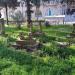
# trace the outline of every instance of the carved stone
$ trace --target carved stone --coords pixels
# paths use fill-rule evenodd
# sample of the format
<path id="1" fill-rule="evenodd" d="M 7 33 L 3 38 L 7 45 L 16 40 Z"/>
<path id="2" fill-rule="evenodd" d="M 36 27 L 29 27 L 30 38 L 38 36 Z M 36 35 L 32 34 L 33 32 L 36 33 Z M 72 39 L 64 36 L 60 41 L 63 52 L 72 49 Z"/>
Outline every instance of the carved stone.
<path id="1" fill-rule="evenodd" d="M 20 39 L 15 42 L 17 43 L 11 46 L 15 47 L 17 49 L 26 49 L 28 51 L 32 51 L 37 50 L 37 49 L 39 45 L 38 41 L 37 43 L 36 40 L 34 40 L 31 33 L 29 34 L 28 38 L 25 38 L 23 34 L 24 33 L 20 33 L 19 37 Z"/>

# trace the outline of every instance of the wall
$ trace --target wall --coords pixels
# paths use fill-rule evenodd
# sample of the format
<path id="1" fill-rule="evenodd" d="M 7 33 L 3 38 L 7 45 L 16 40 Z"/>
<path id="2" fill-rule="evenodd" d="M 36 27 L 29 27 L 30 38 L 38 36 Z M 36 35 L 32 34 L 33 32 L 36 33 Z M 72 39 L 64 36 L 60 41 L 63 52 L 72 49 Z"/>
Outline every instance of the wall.
<path id="1" fill-rule="evenodd" d="M 42 14 L 42 18 L 40 15 L 39 19 L 45 19 L 45 16 L 53 16 L 57 15 L 55 16 L 60 15 L 65 15 L 64 21 L 66 22 L 69 21 L 75 21 L 75 17 L 74 19 L 75 14 L 71 15 L 67 15 L 66 12 L 67 6 L 64 2 L 63 4 L 56 2 L 51 1 L 50 3 L 45 3 L 41 4 L 40 9 L 40 10 Z M 10 19 L 10 15 L 14 13 L 15 11 L 19 10 L 24 14 L 22 15 L 26 18 L 24 19 L 27 19 L 26 14 L 26 7 L 24 3 L 23 7 L 22 7 L 21 3 L 19 7 L 18 6 L 16 10 L 9 9 L 8 12 L 9 17 Z M 35 17 L 36 8 L 37 7 L 33 6 L 32 10 L 34 10 L 34 14 L 33 12 L 32 17 L 33 20 L 37 19 L 36 15 Z M 3 15 L 1 16 L 4 18 L 6 18 L 5 14 L 5 12 L 6 14 L 5 9 L 2 9 L 1 11 Z M 49 13 L 49 9 L 51 12 L 52 13 Z"/>

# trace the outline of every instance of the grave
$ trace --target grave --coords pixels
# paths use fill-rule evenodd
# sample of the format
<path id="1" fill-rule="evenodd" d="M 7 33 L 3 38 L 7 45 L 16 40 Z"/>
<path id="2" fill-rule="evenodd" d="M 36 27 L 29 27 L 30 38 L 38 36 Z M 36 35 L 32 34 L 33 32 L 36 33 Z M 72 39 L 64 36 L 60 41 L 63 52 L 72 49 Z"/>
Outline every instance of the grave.
<path id="1" fill-rule="evenodd" d="M 29 33 L 28 38 L 25 38 L 23 33 L 20 33 L 19 36 L 19 40 L 17 40 L 15 44 L 11 45 L 15 48 L 18 49 L 26 49 L 28 51 L 33 51 L 37 50 L 38 46 L 39 46 L 39 42 L 36 42 L 35 38 L 34 40 L 31 33 Z"/>
<path id="2" fill-rule="evenodd" d="M 0 33 L 1 35 L 5 34 L 5 31 L 4 20 L 3 18 L 0 18 Z"/>
<path id="3" fill-rule="evenodd" d="M 68 47 L 69 45 L 69 43 L 65 42 L 57 42 L 57 47 L 61 49 L 64 49 Z"/>

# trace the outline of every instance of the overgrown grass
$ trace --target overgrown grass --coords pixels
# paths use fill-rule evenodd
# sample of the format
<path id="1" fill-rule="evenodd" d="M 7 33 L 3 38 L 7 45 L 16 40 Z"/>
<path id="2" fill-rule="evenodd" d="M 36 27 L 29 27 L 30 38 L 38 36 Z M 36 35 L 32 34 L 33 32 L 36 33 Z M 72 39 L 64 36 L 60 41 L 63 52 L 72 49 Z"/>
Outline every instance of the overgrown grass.
<path id="1" fill-rule="evenodd" d="M 41 41 L 42 45 L 43 44 L 40 48 L 39 47 L 37 51 L 33 52 L 29 53 L 31 52 L 26 52 L 25 48 L 24 50 L 17 50 L 11 47 L 8 47 L 10 41 L 11 42 L 15 42 L 16 38 L 17 39 L 19 32 L 23 32 L 25 35 L 26 36 L 28 35 L 29 31 L 29 29 L 25 27 L 24 27 L 20 30 L 19 30 L 16 28 L 12 26 L 6 27 L 6 32 L 8 35 L 9 36 L 5 37 L 0 36 L 0 75 L 75 75 L 75 44 L 74 44 L 67 48 L 63 49 L 58 48 L 56 43 L 54 42 L 58 41 L 62 41 L 67 42 L 66 36 L 70 34 L 72 30 L 72 26 L 65 26 L 61 25 L 59 26 L 51 26 L 47 28 L 43 26 L 43 30 L 46 35 L 45 35 L 38 37 L 34 37 Z M 36 31 L 36 28 L 35 29 Z"/>

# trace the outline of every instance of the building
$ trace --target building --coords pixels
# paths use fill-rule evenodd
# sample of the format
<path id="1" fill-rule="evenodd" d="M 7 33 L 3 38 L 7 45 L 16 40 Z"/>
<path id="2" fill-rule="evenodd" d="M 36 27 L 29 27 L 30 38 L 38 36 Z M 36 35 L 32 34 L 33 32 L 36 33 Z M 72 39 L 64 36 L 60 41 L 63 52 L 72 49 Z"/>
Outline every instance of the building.
<path id="1" fill-rule="evenodd" d="M 38 20 L 42 19 L 47 20 L 51 23 L 57 24 L 60 23 L 58 24 L 66 23 L 70 23 L 68 22 L 74 23 L 75 21 L 75 0 L 71 0 L 70 2 L 66 3 L 65 2 L 61 3 L 61 0 L 51 0 L 48 2 L 44 2 L 46 3 L 41 2 L 41 4 L 40 8 L 36 9 L 36 8 L 33 4 L 33 8 L 31 9 L 35 12 L 32 14 L 32 18 L 33 20 L 38 19 Z M 21 2 L 19 8 L 18 6 L 15 10 L 13 9 L 8 9 L 8 14 L 10 19 L 11 19 L 11 15 L 14 15 L 12 14 L 18 11 L 21 11 L 22 12 L 24 17 L 25 17 L 25 21 L 27 17 L 26 16 L 26 6 L 24 2 Z M 2 9 L 1 11 L 3 15 L 2 17 L 6 18 L 5 17 L 5 12 L 6 14 L 5 9 Z"/>

